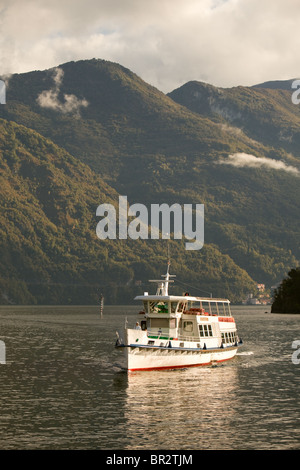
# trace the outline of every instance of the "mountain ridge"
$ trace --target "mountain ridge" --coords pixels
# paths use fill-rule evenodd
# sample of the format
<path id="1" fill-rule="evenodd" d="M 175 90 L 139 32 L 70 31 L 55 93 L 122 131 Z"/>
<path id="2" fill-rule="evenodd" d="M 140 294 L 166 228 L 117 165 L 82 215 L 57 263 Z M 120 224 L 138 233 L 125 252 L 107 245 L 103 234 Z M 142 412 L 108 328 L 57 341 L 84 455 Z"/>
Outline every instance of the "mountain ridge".
<path id="1" fill-rule="evenodd" d="M 208 273 L 208 282 L 203 279 L 203 290 L 212 291 L 215 283 L 221 296 L 222 286 L 236 300 L 242 300 L 246 284 L 251 291 L 256 282 L 263 282 L 269 286 L 275 284 L 299 259 L 299 226 L 297 221 L 299 187 L 297 174 L 287 173 L 286 167 L 298 168 L 299 154 L 287 145 L 275 147 L 265 138 L 260 140 L 269 124 L 265 117 L 274 109 L 278 112 L 273 128 L 283 123 L 281 130 L 287 127 L 295 115 L 294 127 L 298 133 L 298 111 L 287 106 L 287 91 L 249 90 L 239 86 L 226 94 L 228 114 L 212 112 L 209 97 L 217 101 L 224 93 L 209 85 L 199 87 L 198 82 L 193 82 L 194 91 L 202 92 L 202 104 L 206 102 L 207 109 L 189 109 L 189 104 L 177 103 L 174 96 L 167 96 L 144 81 L 128 69 L 110 62 L 95 59 L 91 61 L 70 62 L 51 69 L 11 77 L 8 88 L 7 105 L 0 107 L 0 116 L 6 122 L 27 127 L 28 133 L 34 132 L 83 165 L 91 171 L 91 181 L 101 180 L 115 196 L 126 193 L 129 203 L 140 202 L 148 206 L 153 203 L 205 203 L 205 248 L 197 253 L 188 254 L 174 240 L 173 249 L 180 262 L 174 265 L 185 275 L 184 280 L 194 285 L 198 273 L 188 268 L 191 262 Z M 142 258 L 142 247 L 152 259 L 156 250 L 161 262 L 164 249 L 148 240 L 138 244 L 139 260 L 128 267 L 126 256 L 134 257 L 128 247 L 119 257 L 114 247 L 121 241 L 108 242 L 110 256 L 102 243 L 101 251 L 113 261 L 118 259 L 123 284 L 148 274 L 155 275 Z M 284 161 L 285 166 L 236 166 L 229 156 L 251 156 L 253 165 Z M 30 138 L 23 136 L 23 145 L 41 160 L 45 143 L 40 144 L 30 135 L 35 143 L 27 144 Z M 243 272 L 241 284 L 235 278 L 230 288 L 225 275 L 225 258 L 234 272 Z M 241 114 L 241 109 L 248 112 L 252 126 L 238 126 L 240 118 L 232 117 L 232 110 Z M 73 174 L 74 195 L 79 183 Z M 268 96 L 272 96 L 273 102 L 265 109 Z M 12 150 L 3 144 L 2 155 Z M 93 214 L 85 217 L 93 220 L 95 208 L 90 208 Z M 86 266 L 81 279 L 88 278 Z M 91 224 L 90 230 L 95 231 L 96 221 Z M 214 266 L 214 259 L 219 261 L 220 266 Z M 59 227 L 63 227 L 65 222 L 58 221 Z M 67 250 L 65 234 L 63 247 Z M 69 193 L 71 206 L 73 195 Z M 80 265 L 83 261 L 78 257 L 77 261 Z"/>
<path id="2" fill-rule="evenodd" d="M 300 107 L 292 103 L 292 94 L 294 90 L 271 88 L 261 86 L 224 88 L 220 88 L 200 82 L 192 81 L 168 94 L 172 99 L 199 114 L 213 119 L 220 122 L 225 122 L 244 132 L 251 139 L 257 140 L 264 145 L 278 148 L 288 153 L 292 153 L 294 157 L 299 158 L 300 130 Z"/>

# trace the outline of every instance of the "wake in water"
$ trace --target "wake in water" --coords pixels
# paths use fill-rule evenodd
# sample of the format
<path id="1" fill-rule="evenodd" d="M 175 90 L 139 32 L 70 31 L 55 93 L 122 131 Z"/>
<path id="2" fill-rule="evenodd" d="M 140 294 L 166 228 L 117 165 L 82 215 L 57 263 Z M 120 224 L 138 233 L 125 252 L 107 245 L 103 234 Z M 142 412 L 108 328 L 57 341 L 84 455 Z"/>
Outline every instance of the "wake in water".
<path id="1" fill-rule="evenodd" d="M 247 351 L 249 352 L 242 352 L 235 354 L 238 356 L 247 356 L 252 355 L 255 353 L 251 351 Z"/>

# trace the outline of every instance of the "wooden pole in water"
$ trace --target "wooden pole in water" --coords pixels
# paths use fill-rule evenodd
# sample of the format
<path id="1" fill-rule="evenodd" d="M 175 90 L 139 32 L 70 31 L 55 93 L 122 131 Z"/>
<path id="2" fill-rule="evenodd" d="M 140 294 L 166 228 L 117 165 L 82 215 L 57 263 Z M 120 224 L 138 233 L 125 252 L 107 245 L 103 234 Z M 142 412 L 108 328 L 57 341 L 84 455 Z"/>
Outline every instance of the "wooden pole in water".
<path id="1" fill-rule="evenodd" d="M 102 318 L 103 315 L 103 310 L 104 302 L 104 298 L 102 294 L 100 296 L 100 314 Z"/>

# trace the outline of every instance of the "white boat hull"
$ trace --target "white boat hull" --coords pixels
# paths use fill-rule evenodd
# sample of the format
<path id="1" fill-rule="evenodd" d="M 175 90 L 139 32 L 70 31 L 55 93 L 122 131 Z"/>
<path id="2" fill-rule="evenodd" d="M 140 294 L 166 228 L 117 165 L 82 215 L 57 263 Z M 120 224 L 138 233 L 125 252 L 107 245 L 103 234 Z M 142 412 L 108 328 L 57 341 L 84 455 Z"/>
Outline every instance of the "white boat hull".
<path id="1" fill-rule="evenodd" d="M 166 369 L 205 366 L 214 364 L 229 360 L 235 356 L 237 351 L 237 347 L 229 347 L 224 349 L 204 350 L 185 350 L 169 348 L 159 348 L 131 347 L 130 346 L 125 348 L 126 367 L 129 371 L 142 370 L 149 370 Z"/>

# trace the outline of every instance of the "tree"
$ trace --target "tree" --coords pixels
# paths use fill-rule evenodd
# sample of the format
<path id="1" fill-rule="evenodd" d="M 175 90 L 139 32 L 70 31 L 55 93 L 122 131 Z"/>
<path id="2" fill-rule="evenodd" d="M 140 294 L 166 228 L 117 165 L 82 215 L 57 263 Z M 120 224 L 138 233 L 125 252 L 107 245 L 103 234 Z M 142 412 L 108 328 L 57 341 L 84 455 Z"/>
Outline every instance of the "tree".
<path id="1" fill-rule="evenodd" d="M 279 287 L 275 290 L 274 299 L 271 310 L 272 313 L 300 313 L 300 267 L 290 270 L 287 278 L 283 280 Z"/>

